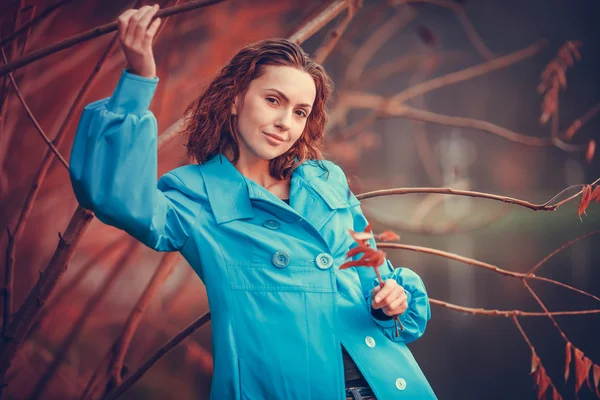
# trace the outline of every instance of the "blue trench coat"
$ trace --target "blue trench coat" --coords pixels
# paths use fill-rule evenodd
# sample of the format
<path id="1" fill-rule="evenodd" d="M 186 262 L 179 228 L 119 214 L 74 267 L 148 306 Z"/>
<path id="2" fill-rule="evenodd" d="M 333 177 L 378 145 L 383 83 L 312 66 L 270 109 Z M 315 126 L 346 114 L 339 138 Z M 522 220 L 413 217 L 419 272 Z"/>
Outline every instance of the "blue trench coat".
<path id="1" fill-rule="evenodd" d="M 419 276 L 407 268 L 394 268 L 387 260 L 379 269 L 384 279 L 394 279 L 406 289 L 410 307 L 399 318 L 406 329 L 396 338 L 393 320 L 381 321 L 371 315 L 370 290 L 378 284 L 373 268 L 362 267 L 339 270 L 349 248 L 355 245 L 348 232 L 348 228 L 361 231 L 368 225 L 358 200 L 349 190 L 344 172 L 332 162 L 324 161 L 327 173 L 314 161 L 306 161 L 292 173 L 289 206 L 254 181 L 245 177 L 223 156 L 216 156 L 203 164 L 180 167 L 167 173 L 157 181 L 157 121 L 148 109 L 159 79 L 150 79 L 131 74 L 125 69 L 111 97 L 92 102 L 85 107 L 80 120 L 70 159 L 70 177 L 76 197 L 82 206 L 93 211 L 102 222 L 122 229 L 146 245 L 158 251 L 180 251 L 205 284 L 212 316 L 214 371 L 210 398 L 216 400 L 237 399 L 336 400 L 346 398 L 341 345 L 346 348 L 379 399 L 435 399 L 435 395 L 406 344 L 422 336 L 430 316 L 430 308 L 425 288 Z"/>

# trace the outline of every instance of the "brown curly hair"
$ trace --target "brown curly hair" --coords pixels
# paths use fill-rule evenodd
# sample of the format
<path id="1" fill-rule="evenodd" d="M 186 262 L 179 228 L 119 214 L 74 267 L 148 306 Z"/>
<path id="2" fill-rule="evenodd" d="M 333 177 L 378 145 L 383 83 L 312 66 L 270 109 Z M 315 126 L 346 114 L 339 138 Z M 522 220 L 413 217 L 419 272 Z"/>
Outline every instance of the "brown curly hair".
<path id="1" fill-rule="evenodd" d="M 304 130 L 297 142 L 285 153 L 271 160 L 270 165 L 270 175 L 278 179 L 288 179 L 296 167 L 306 160 L 323 160 L 324 129 L 327 119 L 328 102 L 334 88 L 333 82 L 322 66 L 315 62 L 297 45 L 286 39 L 277 38 L 259 41 L 243 48 L 223 67 L 198 98 L 186 107 L 183 131 L 187 138 L 187 154 L 201 164 L 216 155 L 231 150 L 233 155 L 232 164 L 238 163 L 239 155 L 239 147 L 235 120 L 231 113 L 231 107 L 237 94 L 244 96 L 252 80 L 260 77 L 264 72 L 264 66 L 270 65 L 289 66 L 294 67 L 311 75 L 316 87 L 316 97 Z"/>

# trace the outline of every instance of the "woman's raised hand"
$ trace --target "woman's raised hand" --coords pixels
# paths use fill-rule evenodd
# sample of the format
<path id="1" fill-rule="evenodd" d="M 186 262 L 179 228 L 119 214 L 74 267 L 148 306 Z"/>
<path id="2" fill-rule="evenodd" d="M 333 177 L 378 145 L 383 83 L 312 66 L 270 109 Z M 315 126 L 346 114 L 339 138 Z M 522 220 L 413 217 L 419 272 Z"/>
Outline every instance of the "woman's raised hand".
<path id="1" fill-rule="evenodd" d="M 159 9 L 159 4 L 152 6 L 144 6 L 139 9 L 129 9 L 122 13 L 118 18 L 118 30 L 120 43 L 128 63 L 128 68 L 131 73 L 153 79 L 156 75 L 156 67 L 152 47 L 153 39 L 162 19 L 157 18 L 152 21 L 153 17 Z"/>

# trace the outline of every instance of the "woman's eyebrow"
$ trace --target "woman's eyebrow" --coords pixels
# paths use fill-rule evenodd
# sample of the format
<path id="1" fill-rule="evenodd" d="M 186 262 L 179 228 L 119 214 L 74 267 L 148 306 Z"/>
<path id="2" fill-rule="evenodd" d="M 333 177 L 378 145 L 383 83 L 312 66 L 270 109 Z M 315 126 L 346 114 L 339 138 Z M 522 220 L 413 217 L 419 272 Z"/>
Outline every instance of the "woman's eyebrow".
<path id="1" fill-rule="evenodd" d="M 277 89 L 273 88 L 269 88 L 266 90 L 270 90 L 275 92 L 280 96 L 287 102 L 289 103 L 289 98 L 282 92 Z M 312 108 L 311 104 L 303 103 L 302 104 L 298 104 L 298 106 L 309 107 L 307 108 Z"/>

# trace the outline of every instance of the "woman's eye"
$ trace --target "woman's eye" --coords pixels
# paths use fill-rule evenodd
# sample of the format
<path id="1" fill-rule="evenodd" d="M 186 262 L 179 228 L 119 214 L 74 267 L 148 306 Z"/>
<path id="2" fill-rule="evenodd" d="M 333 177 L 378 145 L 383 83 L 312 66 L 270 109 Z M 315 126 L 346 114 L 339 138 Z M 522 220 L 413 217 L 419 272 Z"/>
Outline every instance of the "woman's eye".
<path id="1" fill-rule="evenodd" d="M 270 97 L 265 99 L 272 104 L 276 104 L 278 103 L 277 99 Z"/>
<path id="2" fill-rule="evenodd" d="M 305 118 L 307 117 L 306 113 L 304 111 L 300 110 L 298 110 L 298 114 L 296 114 Z"/>

